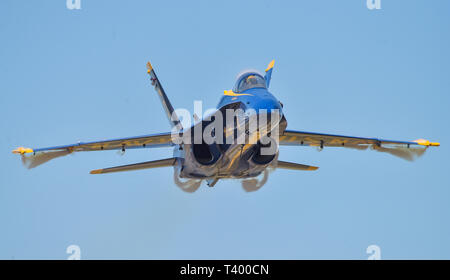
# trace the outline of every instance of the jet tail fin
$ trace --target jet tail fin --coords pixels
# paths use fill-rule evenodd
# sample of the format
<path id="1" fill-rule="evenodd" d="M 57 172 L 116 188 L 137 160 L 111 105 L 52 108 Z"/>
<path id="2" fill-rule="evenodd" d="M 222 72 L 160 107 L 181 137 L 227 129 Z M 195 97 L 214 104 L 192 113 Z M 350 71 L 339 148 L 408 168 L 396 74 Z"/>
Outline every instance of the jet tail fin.
<path id="1" fill-rule="evenodd" d="M 266 73 L 264 79 L 265 77 L 266 85 L 266 86 L 268 89 L 270 84 L 272 72 L 274 66 L 275 60 L 272 60 L 269 64 L 266 70 L 265 71 Z"/>
<path id="2" fill-rule="evenodd" d="M 177 159 L 175 158 L 166 158 L 168 159 L 164 159 L 139 163 L 132 164 L 113 167 L 109 168 L 93 170 L 89 173 L 92 174 L 100 174 L 117 172 L 126 171 L 138 170 L 145 169 L 163 167 L 168 167 L 176 165 Z"/>
<path id="3" fill-rule="evenodd" d="M 158 94 L 162 104 L 170 123 L 172 127 L 176 127 L 179 130 L 183 129 L 182 128 L 181 123 L 177 115 L 175 114 L 174 109 L 167 96 L 154 70 L 150 62 L 148 62 L 147 65 L 147 72 L 150 76 L 151 82 Z"/>

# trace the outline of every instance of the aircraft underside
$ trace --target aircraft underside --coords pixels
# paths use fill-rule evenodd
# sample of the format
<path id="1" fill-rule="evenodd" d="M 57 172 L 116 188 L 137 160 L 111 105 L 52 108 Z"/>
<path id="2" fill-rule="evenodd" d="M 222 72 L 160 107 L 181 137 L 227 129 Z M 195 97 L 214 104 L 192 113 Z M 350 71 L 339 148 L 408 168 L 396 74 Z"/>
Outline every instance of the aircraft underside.
<path id="1" fill-rule="evenodd" d="M 324 147 L 347 148 L 361 150 L 369 149 L 390 154 L 411 161 L 424 154 L 428 147 L 439 146 L 439 143 L 421 139 L 410 141 L 403 141 L 299 131 L 287 130 L 287 122 L 283 112 L 283 104 L 268 90 L 275 61 L 271 61 L 264 74 L 252 70 L 243 72 L 238 76 L 234 90 L 226 90 L 213 114 L 201 119 L 194 114 L 200 121 L 185 126 L 182 122 L 187 116 L 179 117 L 170 102 L 151 64 L 147 64 L 147 72 L 156 91 L 172 128 L 171 132 L 89 142 L 43 148 L 17 148 L 12 152 L 21 155 L 22 161 L 27 168 L 33 168 L 51 160 L 74 152 L 89 151 L 120 150 L 165 147 L 174 147 L 173 157 L 162 159 L 94 170 L 90 174 L 100 174 L 165 167 L 174 167 L 174 183 L 186 192 L 195 192 L 204 180 L 211 188 L 221 179 L 240 179 L 245 191 L 256 191 L 267 182 L 270 171 L 276 168 L 309 171 L 317 170 L 318 167 L 278 160 L 278 146 L 305 146 L 316 147 L 321 151 Z M 251 141 L 237 141 L 240 135 Z M 180 136 L 182 141 L 174 140 L 173 136 Z M 271 152 L 265 152 L 269 147 L 274 148 Z M 232 118 L 227 117 L 230 109 Z M 198 134 L 201 139 L 196 142 Z M 275 140 L 267 143 L 267 139 Z"/>

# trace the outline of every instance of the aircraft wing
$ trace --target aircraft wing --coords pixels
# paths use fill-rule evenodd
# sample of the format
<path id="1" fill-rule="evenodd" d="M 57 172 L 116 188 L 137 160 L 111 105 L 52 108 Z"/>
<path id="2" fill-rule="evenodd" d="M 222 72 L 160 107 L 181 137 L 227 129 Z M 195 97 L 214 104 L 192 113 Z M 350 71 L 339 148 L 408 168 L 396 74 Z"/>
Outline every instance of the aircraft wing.
<path id="1" fill-rule="evenodd" d="M 320 148 L 327 147 L 340 147 L 358 149 L 363 150 L 369 148 L 369 147 L 380 152 L 386 152 L 410 161 L 423 154 L 428 146 L 440 146 L 440 144 L 423 139 L 420 139 L 412 141 L 405 141 L 389 140 L 374 138 L 359 137 L 339 135 L 327 134 L 311 132 L 286 130 L 280 137 L 280 145 L 309 146 L 315 146 Z"/>
<path id="2" fill-rule="evenodd" d="M 20 147 L 14 150 L 13 153 L 22 155 L 23 162 L 29 168 L 33 168 L 54 158 L 66 155 L 74 152 L 87 151 L 114 150 L 121 150 L 141 148 L 164 147 L 173 146 L 170 132 L 166 133 L 154 134 L 131 137 L 88 142 L 79 142 L 75 144 L 42 148 L 30 148 Z M 25 154 L 32 154 L 29 156 L 25 156 Z"/>
<path id="3" fill-rule="evenodd" d="M 20 147 L 13 151 L 13 153 L 23 154 L 28 153 L 33 153 L 49 151 L 57 151 L 66 150 L 70 152 L 88 151 L 109 150 L 121 149 L 138 148 L 154 147 L 161 146 L 172 146 L 171 133 L 162 133 L 160 134 L 155 134 L 131 137 L 127 138 L 122 138 L 98 141 L 90 142 L 79 142 L 75 144 L 66 145 L 43 148 L 39 148 L 33 149 Z"/>

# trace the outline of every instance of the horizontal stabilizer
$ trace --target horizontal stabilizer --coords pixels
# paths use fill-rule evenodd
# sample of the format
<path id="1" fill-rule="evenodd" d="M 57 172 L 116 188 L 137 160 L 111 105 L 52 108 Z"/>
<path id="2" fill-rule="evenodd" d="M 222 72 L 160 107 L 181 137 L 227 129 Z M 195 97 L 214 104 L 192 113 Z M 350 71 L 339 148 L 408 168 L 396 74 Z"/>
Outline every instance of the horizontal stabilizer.
<path id="1" fill-rule="evenodd" d="M 174 166 L 177 162 L 176 158 L 167 158 L 169 159 L 164 159 L 139 163 L 120 166 L 102 169 L 93 170 L 89 173 L 92 174 L 100 174 L 116 172 L 128 171 L 144 169 L 163 167 L 167 167 Z"/>
<path id="2" fill-rule="evenodd" d="M 276 168 L 295 170 L 312 171 L 313 171 L 318 169 L 319 167 L 294 163 L 282 161 L 278 161 Z"/>

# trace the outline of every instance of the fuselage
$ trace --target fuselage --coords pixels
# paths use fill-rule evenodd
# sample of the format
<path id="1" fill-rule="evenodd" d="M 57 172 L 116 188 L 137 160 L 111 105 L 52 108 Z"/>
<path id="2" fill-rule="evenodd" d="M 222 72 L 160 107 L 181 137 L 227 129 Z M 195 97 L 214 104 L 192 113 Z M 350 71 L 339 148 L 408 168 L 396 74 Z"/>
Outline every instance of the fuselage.
<path id="1" fill-rule="evenodd" d="M 211 144 L 203 143 L 185 144 L 181 147 L 177 147 L 175 151 L 182 160 L 178 167 L 179 176 L 183 178 L 195 178 L 199 179 L 218 178 L 247 178 L 257 176 L 278 158 L 278 148 L 269 153 L 261 151 L 268 144 L 260 138 L 273 135 L 276 130 L 277 135 L 283 133 L 287 125 L 286 120 L 282 112 L 282 104 L 265 86 L 261 84 L 241 90 L 236 86 L 232 91 L 226 91 L 217 106 L 217 112 L 223 113 L 223 123 L 221 127 L 225 135 L 222 142 L 217 141 Z M 235 129 L 231 132 L 233 141 L 225 138 L 230 134 L 229 123 L 225 122 L 226 114 L 230 111 L 240 110 L 243 115 L 241 126 L 245 127 L 245 136 L 254 140 L 247 139 L 243 142 L 238 140 L 239 136 Z M 258 73 L 248 72 L 238 78 L 237 85 L 244 79 L 250 75 L 257 75 L 262 78 Z M 258 126 L 256 130 L 250 128 L 249 123 L 254 119 L 258 120 Z M 202 121 L 203 130 L 209 125 L 211 121 Z M 238 121 L 234 123 L 239 126 Z M 264 125 L 268 129 L 263 129 Z"/>

